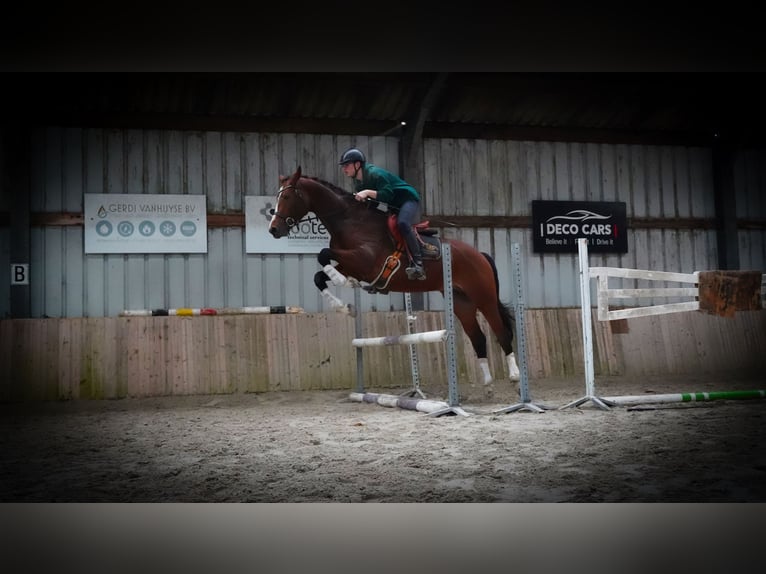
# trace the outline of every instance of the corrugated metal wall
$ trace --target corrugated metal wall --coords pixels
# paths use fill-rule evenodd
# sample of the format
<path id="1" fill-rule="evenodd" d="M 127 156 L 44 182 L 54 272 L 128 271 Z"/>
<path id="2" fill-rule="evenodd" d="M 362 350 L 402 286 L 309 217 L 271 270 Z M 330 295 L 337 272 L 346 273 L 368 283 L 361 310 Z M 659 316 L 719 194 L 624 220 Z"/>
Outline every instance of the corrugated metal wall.
<path id="1" fill-rule="evenodd" d="M 427 200 L 430 212 L 459 215 L 531 215 L 531 200 L 626 201 L 628 217 L 676 218 L 681 217 L 711 218 L 715 216 L 710 149 L 699 148 L 622 145 L 442 139 L 426 141 Z M 570 307 L 579 305 L 577 254 L 533 254 L 530 229 L 461 229 L 453 234 L 494 254 L 502 278 L 510 275 L 510 243 L 520 242 L 524 264 L 526 303 L 529 307 Z M 718 267 L 715 230 L 635 229 L 629 233 L 629 252 L 625 254 L 591 256 L 591 265 L 688 272 Z M 511 301 L 512 288 L 510 281 L 501 282 L 501 296 Z M 743 241 L 740 250 L 749 251 L 752 247 Z"/>
<path id="2" fill-rule="evenodd" d="M 209 213 L 242 212 L 245 195 L 275 195 L 279 174 L 291 172 L 300 164 L 305 174 L 317 176 L 351 189 L 336 164 L 341 151 L 354 144 L 364 149 L 373 163 L 398 171 L 398 139 L 389 137 L 374 138 L 314 135 L 49 128 L 36 132 L 33 143 L 31 212 L 82 212 L 83 193 L 205 194 Z M 625 201 L 628 217 L 681 218 L 714 218 L 711 150 L 704 148 L 479 140 L 430 139 L 425 141 L 425 214 L 528 216 L 533 199 Z M 32 317 L 85 317 L 114 316 L 124 309 L 296 305 L 310 312 L 327 310 L 312 280 L 318 268 L 314 255 L 246 255 L 244 228 L 209 228 L 207 254 L 83 255 L 83 229 L 78 226 L 33 227 L 31 238 Z M 576 255 L 533 254 L 530 229 L 456 229 L 432 219 L 445 237 L 458 237 L 494 255 L 499 268 L 502 299 L 512 302 L 510 244 L 521 243 L 527 307 L 573 307 L 579 304 Z M 593 256 L 590 264 L 686 272 L 717 268 L 716 232 L 709 229 L 635 229 L 630 232 L 628 254 Z M 739 217 L 766 219 L 766 151 L 750 151 L 738 156 L 735 173 Z M 766 231 L 741 229 L 739 250 L 742 269 L 766 269 Z M 403 310 L 403 295 L 363 295 L 363 310 Z M 0 270 L 9 273 L 8 229 L 1 229 Z M 0 317 L 9 313 L 8 280 L 0 288 Z M 426 310 L 441 310 L 443 298 L 437 293 L 426 296 Z M 338 292 L 346 301 L 353 301 L 353 291 L 347 288 Z"/>
<path id="3" fill-rule="evenodd" d="M 0 226 L 0 318 L 8 316 L 10 312 L 10 292 L 11 286 L 10 265 L 16 261 L 11 262 L 10 251 L 10 227 Z M 0 211 L 9 209 L 3 203 L 2 193 L 0 193 Z"/>
<path id="4" fill-rule="evenodd" d="M 0 318 L 8 316 L 10 312 L 10 296 L 11 283 L 10 265 L 17 261 L 11 261 L 10 248 L 10 226 L 0 224 Z M 8 183 L 8 178 L 5 173 L 0 173 L 0 213 L 10 213 L 11 209 L 11 198 L 5 187 Z M 8 145 L 5 138 L 0 137 L 0 153 L 3 157 L 7 157 L 9 151 L 4 147 Z M 0 161 L 0 170 L 8 169 Z"/>
<path id="5" fill-rule="evenodd" d="M 735 164 L 735 172 L 737 211 L 738 217 L 745 217 L 753 219 L 766 220 L 766 150 L 746 150 Z M 766 274 L 766 230 L 760 229 L 742 229 L 738 232 L 739 240 L 739 246 L 740 268 L 744 270 L 761 270 Z"/>
<path id="6" fill-rule="evenodd" d="M 311 135 L 83 129 L 49 129 L 37 133 L 33 143 L 32 212 L 82 212 L 83 193 L 206 194 L 208 213 L 225 214 L 243 212 L 245 195 L 276 195 L 279 174 L 293 172 L 300 164 L 304 172 L 348 187 L 337 165 L 341 152 L 355 143 L 366 148 L 372 161 L 398 169 L 398 140 L 391 138 L 355 138 Z M 115 316 L 124 309 L 285 305 L 301 306 L 308 311 L 322 310 L 323 301 L 312 281 L 318 266 L 314 255 L 271 255 L 245 254 L 245 228 L 213 228 L 208 230 L 208 254 L 84 255 L 82 227 L 34 227 L 31 239 L 32 316 L 39 317 Z M 402 294 L 367 299 L 362 310 L 403 308 Z"/>

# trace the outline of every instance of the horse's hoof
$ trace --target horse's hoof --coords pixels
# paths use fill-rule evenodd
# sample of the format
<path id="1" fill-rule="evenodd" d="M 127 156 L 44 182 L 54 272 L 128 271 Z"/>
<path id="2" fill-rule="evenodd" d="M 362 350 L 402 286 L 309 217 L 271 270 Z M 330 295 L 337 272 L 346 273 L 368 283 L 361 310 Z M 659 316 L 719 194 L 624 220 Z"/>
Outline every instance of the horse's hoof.
<path id="1" fill-rule="evenodd" d="M 353 304 L 347 304 L 345 305 L 340 305 L 334 308 L 336 312 L 340 313 L 354 317 L 356 316 L 356 310 Z"/>

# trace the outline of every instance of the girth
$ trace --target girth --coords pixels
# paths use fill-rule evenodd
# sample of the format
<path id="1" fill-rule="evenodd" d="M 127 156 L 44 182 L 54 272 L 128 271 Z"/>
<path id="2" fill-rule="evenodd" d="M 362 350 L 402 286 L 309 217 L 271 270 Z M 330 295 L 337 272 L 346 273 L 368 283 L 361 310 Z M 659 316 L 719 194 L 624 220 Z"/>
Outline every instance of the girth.
<path id="1" fill-rule="evenodd" d="M 381 270 L 375 280 L 365 288 L 368 292 L 385 294 L 390 280 L 401 267 L 401 257 L 408 251 L 404 240 L 398 230 L 396 213 L 388 216 L 388 228 L 395 248 L 394 252 L 387 257 Z M 429 221 L 424 221 L 413 225 L 415 235 L 421 247 L 421 255 L 424 260 L 441 260 L 441 241 L 436 235 L 439 231 L 429 227 Z"/>

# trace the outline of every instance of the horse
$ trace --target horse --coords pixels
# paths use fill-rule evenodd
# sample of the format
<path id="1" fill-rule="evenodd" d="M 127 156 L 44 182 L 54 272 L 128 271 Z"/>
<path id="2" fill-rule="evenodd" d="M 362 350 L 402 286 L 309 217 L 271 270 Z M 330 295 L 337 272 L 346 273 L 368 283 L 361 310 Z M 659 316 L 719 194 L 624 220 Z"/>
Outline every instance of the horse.
<path id="1" fill-rule="evenodd" d="M 330 236 L 329 248 L 323 248 L 316 257 L 322 268 L 314 277 L 315 284 L 331 307 L 337 311 L 352 314 L 356 311 L 329 291 L 328 281 L 337 286 L 362 287 L 371 293 L 440 291 L 444 296 L 443 272 L 440 256 L 440 241 L 451 244 L 454 311 L 471 343 L 482 371 L 486 393 L 491 394 L 492 377 L 489 370 L 487 355 L 487 340 L 477 320 L 477 310 L 483 314 L 505 354 L 511 381 L 518 381 L 520 374 L 512 347 L 514 319 L 508 306 L 500 301 L 497 267 L 491 256 L 460 240 L 433 237 L 435 230 L 428 229 L 428 221 L 415 226 L 421 243 L 426 280 L 410 279 L 401 269 L 400 256 L 407 257 L 406 250 L 391 217 L 378 208 L 371 208 L 375 201 L 360 202 L 350 193 L 333 184 L 314 177 L 303 176 L 299 165 L 292 176 L 279 175 L 279 187 L 268 230 L 275 239 L 286 236 L 307 214 L 312 213 L 324 225 Z"/>

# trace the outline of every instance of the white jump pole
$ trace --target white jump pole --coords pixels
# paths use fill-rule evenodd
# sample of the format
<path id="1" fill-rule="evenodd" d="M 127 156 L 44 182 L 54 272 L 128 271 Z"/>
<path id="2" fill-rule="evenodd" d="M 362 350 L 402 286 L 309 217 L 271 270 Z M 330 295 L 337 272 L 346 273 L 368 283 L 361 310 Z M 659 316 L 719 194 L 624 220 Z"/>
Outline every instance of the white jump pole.
<path id="1" fill-rule="evenodd" d="M 577 238 L 579 261 L 579 278 L 581 302 L 583 346 L 584 352 L 586 395 L 559 408 L 559 410 L 579 406 L 589 401 L 593 402 L 599 408 L 606 410 L 615 405 L 607 400 L 596 396 L 595 389 L 594 362 L 593 358 L 591 302 L 590 295 L 590 275 L 587 245 L 589 241 L 585 238 Z"/>
<path id="2" fill-rule="evenodd" d="M 632 405 L 662 403 L 695 402 L 701 402 L 721 400 L 766 399 L 766 390 L 750 390 L 748 391 L 719 391 L 705 392 L 664 394 L 652 395 L 651 394 L 643 395 L 604 397 L 604 399 L 617 405 Z"/>
<path id="3" fill-rule="evenodd" d="M 352 340 L 352 346 L 357 347 L 364 347 L 387 346 L 407 344 L 431 343 L 442 342 L 447 339 L 447 330 L 432 331 L 403 335 L 366 338 L 356 338 Z"/>
<path id="4" fill-rule="evenodd" d="M 399 408 L 418 411 L 430 414 L 431 413 L 449 408 L 449 406 L 446 402 L 404 397 L 400 395 L 394 395 L 371 393 L 351 393 L 348 398 L 353 401 L 359 402 L 374 403 L 384 407 Z"/>
<path id="5" fill-rule="evenodd" d="M 123 310 L 118 316 L 125 317 L 188 316 L 242 315 L 259 314 L 296 314 L 304 312 L 303 308 L 292 306 L 255 306 L 251 307 L 211 308 L 184 308 Z"/>

